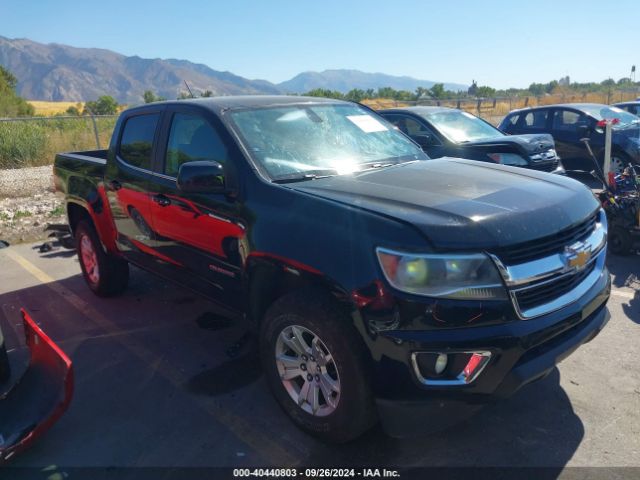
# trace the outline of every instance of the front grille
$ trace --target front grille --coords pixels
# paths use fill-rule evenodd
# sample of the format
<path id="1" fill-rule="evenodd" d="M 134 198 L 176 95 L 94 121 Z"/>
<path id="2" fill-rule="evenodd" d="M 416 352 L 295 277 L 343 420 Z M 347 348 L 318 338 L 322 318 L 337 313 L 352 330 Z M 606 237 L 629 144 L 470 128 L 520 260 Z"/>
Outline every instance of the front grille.
<path id="1" fill-rule="evenodd" d="M 540 258 L 562 251 L 565 246 L 569 246 L 588 237 L 594 229 L 599 215 L 597 211 L 586 220 L 576 225 L 544 238 L 530 241 L 501 249 L 495 253 L 504 264 L 515 265 Z"/>
<path id="2" fill-rule="evenodd" d="M 530 162 L 528 166 L 530 169 L 547 172 L 551 172 L 556 170 L 558 166 L 558 160 L 542 162 Z"/>
<path id="3" fill-rule="evenodd" d="M 595 268 L 596 262 L 592 261 L 585 269 L 576 273 L 565 275 L 546 283 L 515 292 L 516 300 L 521 311 L 525 311 L 545 304 L 571 291 L 585 279 Z"/>

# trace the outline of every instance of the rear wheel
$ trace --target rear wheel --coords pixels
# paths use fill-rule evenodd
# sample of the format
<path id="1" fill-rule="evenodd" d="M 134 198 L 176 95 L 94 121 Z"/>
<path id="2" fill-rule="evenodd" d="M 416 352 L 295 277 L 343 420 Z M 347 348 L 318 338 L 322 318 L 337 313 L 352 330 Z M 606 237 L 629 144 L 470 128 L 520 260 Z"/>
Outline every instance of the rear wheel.
<path id="1" fill-rule="evenodd" d="M 612 151 L 611 156 L 610 171 L 616 174 L 622 173 L 623 170 L 631 163 L 631 159 L 625 154 L 621 152 L 617 151 Z M 604 154 L 602 154 L 601 160 L 601 164 L 604 169 Z"/>
<path id="2" fill-rule="evenodd" d="M 268 311 L 262 323 L 260 339 L 261 358 L 270 388 L 280 405 L 298 426 L 307 432 L 326 441 L 342 443 L 354 439 L 370 428 L 376 420 L 373 398 L 369 385 L 366 351 L 348 316 L 341 312 L 331 297 L 314 292 L 288 294 L 276 302 Z"/>
<path id="3" fill-rule="evenodd" d="M 120 294 L 128 287 L 129 271 L 128 263 L 124 260 L 105 253 L 100 242 L 97 234 L 92 224 L 83 220 L 78 223 L 74 233 L 76 244 L 76 248 L 83 275 L 88 286 L 96 295 L 106 297 Z"/>

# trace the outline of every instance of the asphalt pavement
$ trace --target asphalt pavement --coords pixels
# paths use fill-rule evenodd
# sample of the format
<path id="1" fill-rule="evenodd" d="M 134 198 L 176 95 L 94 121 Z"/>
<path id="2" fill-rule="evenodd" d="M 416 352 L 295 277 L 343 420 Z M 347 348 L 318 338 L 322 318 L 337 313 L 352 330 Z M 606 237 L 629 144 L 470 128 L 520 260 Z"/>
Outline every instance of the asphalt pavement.
<path id="1" fill-rule="evenodd" d="M 298 430 L 280 409 L 269 392 L 243 321 L 231 321 L 219 316 L 214 305 L 177 286 L 132 267 L 130 287 L 120 298 L 98 299 L 85 287 L 74 252 L 60 248 L 41 254 L 35 244 L 22 244 L 0 250 L 0 317 L 9 348 L 22 342 L 19 309 L 23 306 L 72 359 L 75 370 L 75 394 L 69 410 L 45 436 L 11 463 L 11 467 L 35 467 L 60 473 L 71 467 L 119 467 L 370 466 L 377 467 L 450 466 L 549 467 L 560 472 L 566 467 L 640 466 L 640 293 L 640 256 L 608 258 L 614 285 L 609 307 L 612 319 L 601 334 L 564 361 L 547 378 L 523 388 L 515 396 L 492 405 L 464 423 L 434 435 L 402 440 L 388 438 L 377 428 L 351 444 L 336 446 L 321 443 Z"/>

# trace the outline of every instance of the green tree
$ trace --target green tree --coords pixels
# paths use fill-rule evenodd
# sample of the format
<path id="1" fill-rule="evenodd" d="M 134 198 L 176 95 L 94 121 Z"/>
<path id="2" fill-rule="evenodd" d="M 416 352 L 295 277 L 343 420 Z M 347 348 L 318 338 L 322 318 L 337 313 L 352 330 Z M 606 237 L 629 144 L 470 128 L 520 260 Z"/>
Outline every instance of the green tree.
<path id="1" fill-rule="evenodd" d="M 159 96 L 155 94 L 150 90 L 146 90 L 143 94 L 143 99 L 146 104 L 167 100 L 163 97 Z"/>
<path id="2" fill-rule="evenodd" d="M 396 92 L 393 88 L 389 87 L 381 87 L 383 88 L 378 88 L 377 95 L 378 98 L 394 99 L 396 95 Z"/>
<path id="3" fill-rule="evenodd" d="M 341 92 L 327 89 L 317 88 L 305 93 L 304 96 L 323 97 L 328 98 L 343 99 L 344 95 Z"/>
<path id="4" fill-rule="evenodd" d="M 417 87 L 415 91 L 414 98 L 416 100 L 427 98 L 431 95 L 429 89 L 422 87 Z"/>
<path id="5" fill-rule="evenodd" d="M 202 92 L 201 97 L 206 97 L 204 98 L 213 97 L 213 92 L 210 90 L 204 90 L 206 91 Z"/>
<path id="6" fill-rule="evenodd" d="M 76 106 L 69 106 L 65 112 L 67 115 L 78 116 L 82 113 L 81 112 L 80 109 Z"/>
<path id="7" fill-rule="evenodd" d="M 117 113 L 118 108 L 118 104 L 116 100 L 112 97 L 107 95 L 103 95 L 94 101 L 90 101 L 86 102 L 84 109 L 83 114 L 104 115 L 113 115 Z"/>
<path id="8" fill-rule="evenodd" d="M 446 97 L 446 92 L 442 83 L 436 83 L 430 88 L 430 92 L 432 97 L 437 99 L 441 99 Z"/>
<path id="9" fill-rule="evenodd" d="M 33 116 L 35 112 L 34 107 L 16 93 L 17 79 L 10 71 L 1 66 L 0 67 L 0 116 L 5 116 L 9 117 L 18 116 Z"/>
<path id="10" fill-rule="evenodd" d="M 359 102 L 365 99 L 366 97 L 366 93 L 364 90 L 355 88 L 346 93 L 344 97 L 345 99 L 357 102 Z"/>
<path id="11" fill-rule="evenodd" d="M 488 86 L 480 86 L 477 88 L 476 95 L 477 97 L 484 98 L 494 97 L 497 91 L 493 88 Z"/>

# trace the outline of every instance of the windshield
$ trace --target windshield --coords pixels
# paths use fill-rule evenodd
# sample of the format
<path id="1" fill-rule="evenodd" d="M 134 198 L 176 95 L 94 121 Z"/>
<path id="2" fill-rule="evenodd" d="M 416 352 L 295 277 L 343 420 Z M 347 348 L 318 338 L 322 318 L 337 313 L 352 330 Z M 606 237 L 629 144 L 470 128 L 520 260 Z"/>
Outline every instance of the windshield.
<path id="1" fill-rule="evenodd" d="M 504 136 L 502 132 L 484 121 L 467 112 L 456 110 L 444 110 L 430 113 L 420 113 L 420 115 L 431 123 L 437 129 L 450 140 L 457 143 L 462 143 L 472 141 L 481 140 Z"/>
<path id="2" fill-rule="evenodd" d="M 640 122 L 640 118 L 620 108 L 611 106 L 599 105 L 590 106 L 584 107 L 584 111 L 599 121 L 605 119 L 609 120 L 615 118 L 619 120 L 618 124 L 613 125 L 613 129 L 620 128 L 632 125 L 636 125 Z"/>
<path id="3" fill-rule="evenodd" d="M 274 180 L 303 175 L 327 175 L 346 174 L 407 161 L 428 159 L 421 149 L 383 120 L 361 107 L 349 104 L 325 104 L 321 105 L 296 105 L 235 111 L 231 116 L 248 150 Z"/>

